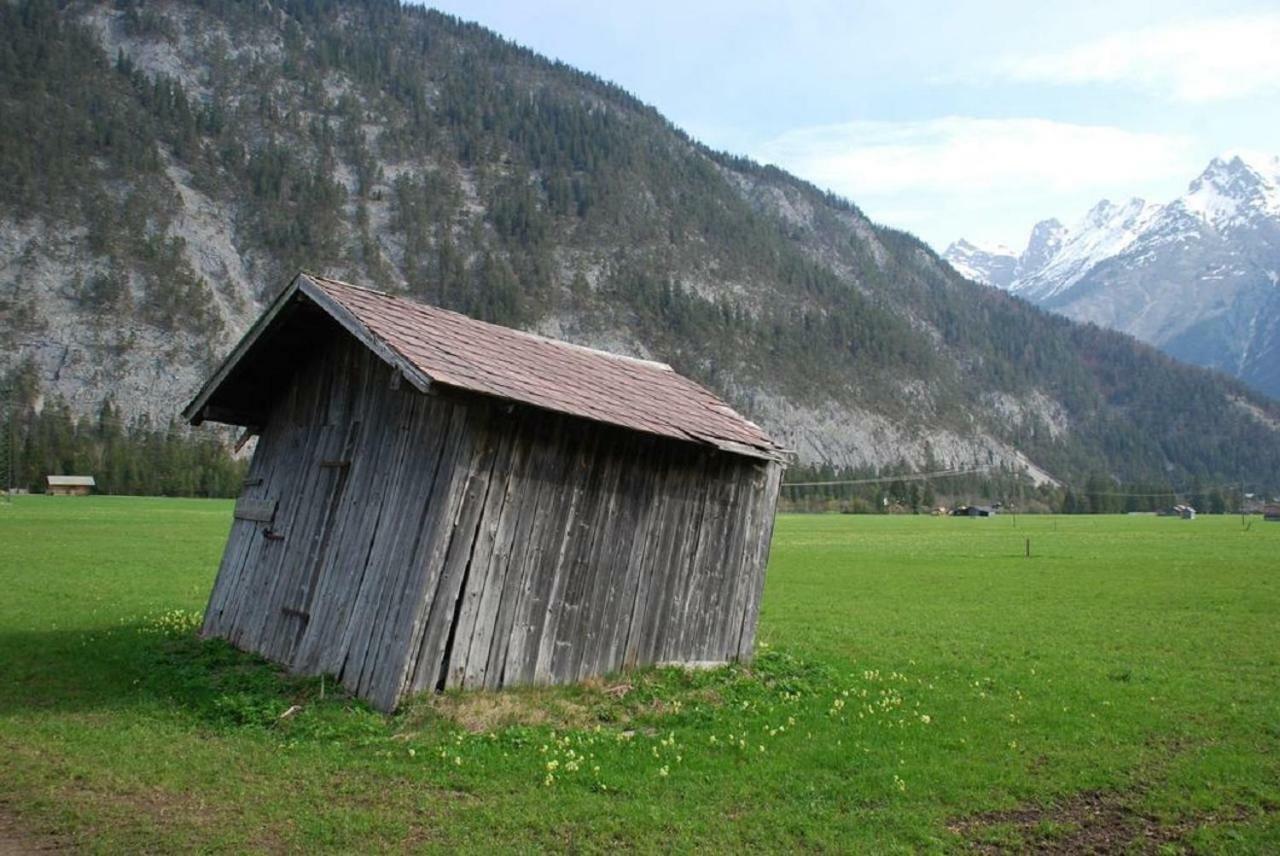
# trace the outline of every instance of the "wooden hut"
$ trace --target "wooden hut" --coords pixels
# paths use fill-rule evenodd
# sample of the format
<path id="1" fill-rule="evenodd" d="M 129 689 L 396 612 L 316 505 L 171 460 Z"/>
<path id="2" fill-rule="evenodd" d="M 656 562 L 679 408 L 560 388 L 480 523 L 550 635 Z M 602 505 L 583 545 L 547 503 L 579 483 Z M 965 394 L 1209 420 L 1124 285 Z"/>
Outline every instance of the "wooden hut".
<path id="1" fill-rule="evenodd" d="M 96 485 L 95 478 L 90 475 L 46 475 L 46 494 L 60 496 L 85 496 L 90 494 Z"/>
<path id="2" fill-rule="evenodd" d="M 762 431 L 708 392 L 663 364 L 628 358 L 531 335 L 333 280 L 301 273 L 276 299 L 183 413 L 194 425 L 209 420 L 244 426 L 259 437 L 202 629 L 305 674 L 327 673 L 380 709 L 392 710 L 406 693 L 445 688 L 567 682 L 651 662 L 713 663 L 750 658 L 785 453 Z"/>

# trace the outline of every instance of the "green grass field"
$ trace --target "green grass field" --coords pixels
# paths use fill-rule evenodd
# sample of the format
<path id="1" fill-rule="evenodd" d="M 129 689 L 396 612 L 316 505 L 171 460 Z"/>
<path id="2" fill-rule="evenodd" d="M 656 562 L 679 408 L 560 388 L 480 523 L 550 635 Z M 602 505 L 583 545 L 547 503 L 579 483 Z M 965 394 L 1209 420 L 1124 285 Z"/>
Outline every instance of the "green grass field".
<path id="1" fill-rule="evenodd" d="M 742 849 L 876 851 L 960 850 L 971 847 L 1168 851 L 1275 852 L 1280 838 L 1280 525 L 1228 518 L 1005 517 L 988 520 L 829 516 L 781 518 L 777 527 L 754 665 L 705 672 L 647 671 L 577 687 L 418 699 L 393 718 L 373 713 L 319 681 L 290 679 L 221 643 L 196 641 L 193 626 L 213 579 L 230 518 L 229 501 L 26 497 L 0 509 L 0 817 L 21 834 L 102 851 L 171 850 L 234 851 L 414 849 Z"/>

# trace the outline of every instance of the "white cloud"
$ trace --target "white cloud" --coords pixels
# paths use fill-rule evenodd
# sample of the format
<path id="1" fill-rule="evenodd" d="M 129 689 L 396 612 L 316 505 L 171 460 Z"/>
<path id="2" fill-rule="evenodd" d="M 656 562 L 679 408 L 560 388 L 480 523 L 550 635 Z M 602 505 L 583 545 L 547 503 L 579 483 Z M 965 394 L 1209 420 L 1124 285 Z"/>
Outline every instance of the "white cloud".
<path id="1" fill-rule="evenodd" d="M 1117 33 L 1059 51 L 1007 56 L 992 62 L 986 71 L 994 76 L 1018 81 L 1058 84 L 1120 84 L 1188 102 L 1203 102 L 1256 95 L 1280 89 L 1280 13 L 1264 13 L 1196 20 Z"/>
<path id="2" fill-rule="evenodd" d="M 1109 126 L 1083 125 L 1040 119 L 991 119 L 947 117 L 929 120 L 901 122 L 861 121 L 792 130 L 756 148 L 752 155 L 850 198 L 876 221 L 912 231 L 938 248 L 961 236 L 980 242 L 1023 246 L 1031 224 L 1053 215 L 1072 221 L 1105 196 L 1115 199 L 1138 195 L 1160 200 L 1178 193 L 1203 164 L 1189 139 L 1180 136 L 1135 132 Z"/>
<path id="3" fill-rule="evenodd" d="M 947 117 L 930 120 L 901 122 L 861 121 L 792 130 L 766 143 L 755 152 L 757 157 L 853 198 L 918 191 L 931 193 L 995 193 L 1035 188 L 1044 193 L 1100 189 L 1187 173 L 1195 162 L 1188 160 L 1189 140 L 1179 136 L 1134 132 L 1108 126 L 1081 125 L 1041 119 L 984 119 L 965 117 Z"/>

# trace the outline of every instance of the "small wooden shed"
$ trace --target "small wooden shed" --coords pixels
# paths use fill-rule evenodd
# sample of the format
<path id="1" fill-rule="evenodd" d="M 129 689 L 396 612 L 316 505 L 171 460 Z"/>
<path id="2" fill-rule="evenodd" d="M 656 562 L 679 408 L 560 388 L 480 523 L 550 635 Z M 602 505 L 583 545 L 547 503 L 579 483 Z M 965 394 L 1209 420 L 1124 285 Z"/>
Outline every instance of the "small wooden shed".
<path id="1" fill-rule="evenodd" d="M 204 619 L 203 631 L 307 674 L 327 673 L 380 709 L 391 710 L 408 693 L 431 689 L 569 682 L 635 665 L 717 663 L 751 657 L 777 494 L 787 456 L 764 432 L 704 389 L 662 364 L 614 355 L 473 320 L 458 314 L 321 277 L 301 273 L 270 306 L 183 413 L 194 425 L 209 420 L 244 426 L 260 436 Z"/>
<path id="2" fill-rule="evenodd" d="M 60 496 L 82 496 L 89 495 L 96 485 L 95 478 L 90 475 L 46 475 L 46 494 Z"/>

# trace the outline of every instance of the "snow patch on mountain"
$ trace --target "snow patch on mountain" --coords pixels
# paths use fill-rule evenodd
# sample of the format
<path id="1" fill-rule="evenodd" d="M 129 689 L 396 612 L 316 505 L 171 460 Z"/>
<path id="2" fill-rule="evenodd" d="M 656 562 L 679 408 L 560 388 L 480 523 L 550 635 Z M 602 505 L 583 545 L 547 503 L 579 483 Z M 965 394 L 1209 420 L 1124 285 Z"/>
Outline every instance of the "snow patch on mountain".
<path id="1" fill-rule="evenodd" d="M 1017 252 L 1003 245 L 982 246 L 965 240 L 961 240 L 949 245 L 943 256 L 959 273 L 972 280 L 999 287 L 1007 288 L 1015 277 L 1018 258 Z"/>
<path id="2" fill-rule="evenodd" d="M 1073 227 L 1062 230 L 1058 249 L 1039 269 L 1029 270 L 1010 285 L 1009 290 L 1035 302 L 1043 302 L 1053 298 L 1075 285 L 1096 265 L 1123 252 L 1133 245 L 1162 210 L 1162 206 L 1134 198 L 1121 206 L 1104 199 L 1096 205 Z"/>
<path id="3" fill-rule="evenodd" d="M 1258 217 L 1280 217 L 1280 158 L 1248 161 L 1238 155 L 1229 159 L 1215 158 L 1201 175 L 1192 182 L 1187 193 L 1179 199 L 1184 208 L 1220 232 L 1251 223 Z"/>

